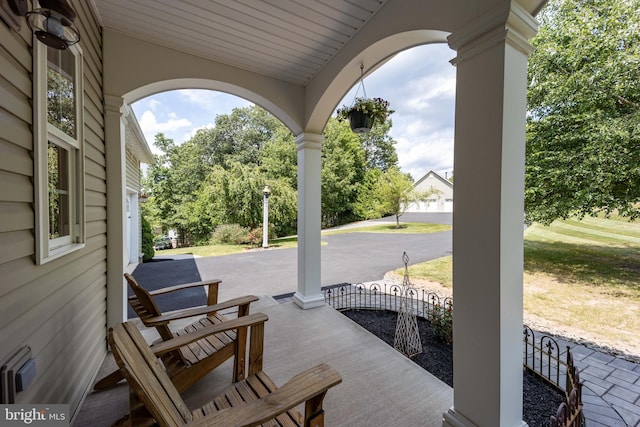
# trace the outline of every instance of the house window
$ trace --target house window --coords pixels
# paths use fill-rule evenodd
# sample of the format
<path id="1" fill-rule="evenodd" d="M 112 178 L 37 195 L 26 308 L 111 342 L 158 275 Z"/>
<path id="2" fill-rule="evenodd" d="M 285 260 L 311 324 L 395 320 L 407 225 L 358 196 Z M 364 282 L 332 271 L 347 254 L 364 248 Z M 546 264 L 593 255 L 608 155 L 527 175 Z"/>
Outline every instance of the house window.
<path id="1" fill-rule="evenodd" d="M 73 46 L 65 50 L 57 50 L 36 41 L 34 48 L 34 142 L 36 201 L 36 261 L 41 264 L 84 247 L 84 161 L 82 85 L 82 54 L 79 46 Z"/>

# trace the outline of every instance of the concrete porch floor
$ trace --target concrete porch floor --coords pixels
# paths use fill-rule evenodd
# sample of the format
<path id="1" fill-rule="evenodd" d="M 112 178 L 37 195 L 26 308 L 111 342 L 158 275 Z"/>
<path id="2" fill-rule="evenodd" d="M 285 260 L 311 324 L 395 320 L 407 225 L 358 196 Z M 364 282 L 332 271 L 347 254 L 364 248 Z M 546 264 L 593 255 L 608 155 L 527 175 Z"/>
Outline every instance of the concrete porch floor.
<path id="1" fill-rule="evenodd" d="M 279 304 L 267 296 L 252 306 L 252 312 L 263 312 L 269 317 L 265 330 L 264 369 L 279 386 L 297 373 L 322 362 L 328 363 L 342 374 L 343 383 L 329 390 L 324 402 L 326 426 L 350 426 L 392 425 L 397 427 L 430 426 L 442 426 L 442 414 L 453 405 L 453 392 L 451 388 L 349 319 L 328 306 L 304 311 L 291 302 Z M 127 413 L 128 387 L 124 384 L 109 390 L 89 393 L 74 422 L 74 426 L 109 426 Z M 187 404 L 194 408 L 202 405 L 215 396 L 217 391 L 231 382 L 232 361 L 228 361 L 200 381 L 183 395 Z M 102 366 L 98 379 L 116 368 L 113 359 L 109 354 Z M 146 339 L 153 339 L 153 334 L 149 334 Z"/>

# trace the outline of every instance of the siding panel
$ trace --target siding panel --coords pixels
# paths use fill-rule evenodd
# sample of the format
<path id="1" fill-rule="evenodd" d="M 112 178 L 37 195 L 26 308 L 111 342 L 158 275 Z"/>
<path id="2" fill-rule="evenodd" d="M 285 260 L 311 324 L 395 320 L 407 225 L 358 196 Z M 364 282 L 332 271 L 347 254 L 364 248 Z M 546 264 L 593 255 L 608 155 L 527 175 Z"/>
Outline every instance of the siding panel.
<path id="1" fill-rule="evenodd" d="M 33 186 L 29 177 L 24 175 L 20 175 L 4 171 L 0 169 L 0 201 L 15 202 L 33 202 Z"/>
<path id="2" fill-rule="evenodd" d="M 34 253 L 33 235 L 30 231 L 24 230 L 19 231 L 13 231 L 2 233 L 0 233 L 0 259 L 11 261 L 24 257 L 31 257 Z M 4 312 L 0 310 L 3 314 L 4 317 Z"/>
<path id="3" fill-rule="evenodd" d="M 23 121 L 30 124 L 32 117 L 32 110 L 29 102 L 29 98 L 22 93 L 7 79 L 11 77 L 10 75 L 5 77 L 3 69 L 3 73 L 0 77 L 0 108 L 11 112 Z"/>
<path id="4" fill-rule="evenodd" d="M 16 203 L 0 202 L 0 218 L 4 219 L 0 223 L 0 233 L 11 231 L 33 229 L 34 225 L 34 216 L 32 206 L 27 203 Z"/>
<path id="5" fill-rule="evenodd" d="M 27 44 L 26 40 L 31 38 L 29 29 L 24 25 L 21 31 L 22 34 L 26 34 L 24 38 L 13 32 L 8 26 L 4 25 L 0 25 L 0 40 L 2 40 L 2 48 L 8 52 L 17 62 L 21 64 L 24 69 L 30 72 L 32 68 L 32 58 L 29 50 L 30 46 Z"/>
<path id="6" fill-rule="evenodd" d="M 33 146 L 32 134 L 28 123 L 20 120 L 14 115 L 0 108 L 0 128 L 2 131 L 0 134 L 0 140 L 7 141 L 26 149 L 31 150 Z"/>
<path id="7" fill-rule="evenodd" d="M 32 83 L 29 77 L 28 72 L 30 68 L 26 68 L 21 64 L 5 49 L 0 49 L 0 69 L 3 69 L 3 75 L 5 75 L 18 90 L 27 95 L 30 95 L 32 90 Z"/>
<path id="8" fill-rule="evenodd" d="M 67 403 L 75 413 L 106 353 L 105 339 L 106 335 L 106 180 L 102 83 L 102 45 L 101 30 L 86 1 L 71 0 L 70 4 L 78 14 L 76 21 L 82 35 L 80 43 L 84 60 L 85 142 L 86 185 L 85 200 L 87 237 L 84 248 L 41 265 L 35 265 L 34 205 L 32 113 L 32 36 L 25 24 L 18 34 L 0 23 L 0 149 L 4 155 L 0 159 L 0 278 L 0 360 L 7 358 L 20 346 L 28 345 L 32 347 L 38 373 L 30 390 L 17 395 L 17 402 Z"/>
<path id="9" fill-rule="evenodd" d="M 106 173 L 104 169 L 104 158 L 102 164 L 97 163 L 88 158 L 85 158 L 85 172 L 91 176 L 102 180 L 106 180 Z"/>
<path id="10" fill-rule="evenodd" d="M 34 167 L 33 162 L 28 151 L 21 147 L 6 141 L 0 140 L 0 153 L 3 153 L 0 157 L 0 170 L 2 170 L 26 176 L 32 176 Z"/>

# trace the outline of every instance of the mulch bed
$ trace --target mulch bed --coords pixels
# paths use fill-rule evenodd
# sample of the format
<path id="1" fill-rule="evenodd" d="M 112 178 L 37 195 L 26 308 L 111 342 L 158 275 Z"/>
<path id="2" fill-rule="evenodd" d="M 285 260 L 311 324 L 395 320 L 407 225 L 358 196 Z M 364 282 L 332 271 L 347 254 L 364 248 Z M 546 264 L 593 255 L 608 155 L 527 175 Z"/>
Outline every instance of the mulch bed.
<path id="1" fill-rule="evenodd" d="M 523 419 L 531 427 L 548 427 L 550 416 L 555 414 L 558 407 L 564 400 L 564 395 L 533 374 L 525 370 L 524 374 L 523 395 Z M 452 346 L 441 342 L 434 335 L 429 321 L 418 317 L 418 326 L 420 333 L 423 352 L 410 359 L 452 388 L 453 380 Z M 390 345 L 394 343 L 397 313 L 389 311 L 349 310 L 342 313 Z"/>

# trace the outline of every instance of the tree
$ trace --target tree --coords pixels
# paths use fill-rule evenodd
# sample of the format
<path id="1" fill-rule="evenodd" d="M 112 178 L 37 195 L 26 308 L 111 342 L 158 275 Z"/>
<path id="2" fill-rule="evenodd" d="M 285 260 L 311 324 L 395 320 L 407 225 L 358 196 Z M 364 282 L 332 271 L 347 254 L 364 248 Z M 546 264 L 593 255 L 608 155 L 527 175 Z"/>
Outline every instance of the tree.
<path id="1" fill-rule="evenodd" d="M 237 161 L 243 164 L 258 166 L 260 162 L 262 146 L 273 138 L 277 132 L 283 132 L 284 126 L 279 120 L 265 110 L 258 106 L 240 108 L 234 108 L 231 114 L 225 115 L 218 115 L 215 120 L 215 127 L 199 131 L 202 143 L 206 148 L 206 159 L 205 163 L 211 166 L 220 165 L 226 168 Z"/>
<path id="2" fill-rule="evenodd" d="M 633 219 L 640 215 L 637 203 L 640 199 L 640 72 L 640 26 L 638 22 L 640 3 L 636 0 L 554 0 L 540 15 L 541 25 L 539 33 L 531 42 L 536 48 L 530 58 L 528 76 L 529 80 L 527 129 L 525 206 L 527 222 L 551 223 L 556 218 L 581 217 L 616 211 Z"/>
<path id="3" fill-rule="evenodd" d="M 365 161 L 367 170 L 378 169 L 384 172 L 393 167 L 398 167 L 398 157 L 395 147 L 396 141 L 389 135 L 389 131 L 392 126 L 392 121 L 388 118 L 384 123 L 380 123 L 376 125 L 367 133 L 359 135 L 365 155 Z"/>
<path id="4" fill-rule="evenodd" d="M 402 173 L 398 168 L 392 168 L 381 174 L 378 180 L 377 188 L 379 200 L 379 209 L 381 214 L 391 214 L 395 216 L 397 228 L 401 228 L 399 219 L 408 209 L 412 204 L 421 201 L 426 201 L 430 195 L 440 192 L 433 188 L 426 192 L 422 192 L 415 190 L 413 180 L 409 174 Z"/>
<path id="5" fill-rule="evenodd" d="M 357 199 L 360 183 L 364 175 L 364 153 L 359 137 L 351 131 L 348 123 L 331 118 L 325 129 L 325 137 L 322 148 L 321 192 L 322 204 L 322 220 L 324 226 L 334 226 L 350 221 L 354 219 L 354 205 Z"/>
<path id="6" fill-rule="evenodd" d="M 355 220 L 381 216 L 376 186 L 378 178 L 381 173 L 397 166 L 398 160 L 394 141 L 388 134 L 391 124 L 390 119 L 373 127 L 368 134 L 354 134 L 347 122 L 331 118 L 325 127 L 322 155 L 322 217 L 324 226 L 333 226 Z"/>
<path id="7" fill-rule="evenodd" d="M 194 206 L 194 215 L 211 230 L 220 224 L 238 224 L 244 227 L 255 228 L 262 226 L 263 216 L 263 191 L 265 184 L 270 184 L 271 194 L 269 204 L 269 221 L 273 224 L 277 235 L 288 234 L 295 230 L 295 226 L 297 215 L 297 199 L 296 192 L 290 186 L 286 179 L 278 179 L 272 180 L 259 173 L 255 167 L 237 162 L 229 166 L 228 170 L 218 165 L 214 167 L 197 194 L 197 200 Z"/>
<path id="8" fill-rule="evenodd" d="M 363 181 L 361 183 L 360 187 L 354 207 L 354 212 L 359 218 L 366 219 L 378 218 L 388 213 L 389 212 L 381 211 L 380 196 L 378 190 L 378 185 L 382 170 L 373 168 L 366 171 Z"/>
<path id="9" fill-rule="evenodd" d="M 263 174 L 270 179 L 283 179 L 288 182 L 290 187 L 295 190 L 297 187 L 297 151 L 293 136 L 291 131 L 282 125 L 282 126 L 276 129 L 271 139 L 263 144 L 260 155 L 260 169 Z"/>

